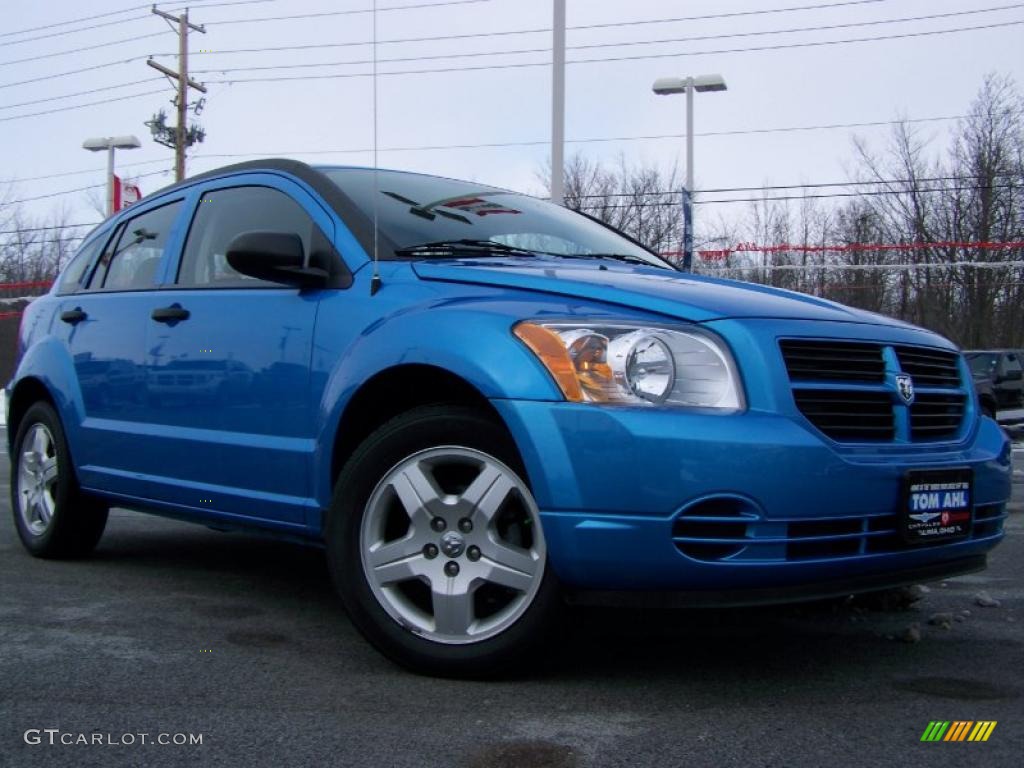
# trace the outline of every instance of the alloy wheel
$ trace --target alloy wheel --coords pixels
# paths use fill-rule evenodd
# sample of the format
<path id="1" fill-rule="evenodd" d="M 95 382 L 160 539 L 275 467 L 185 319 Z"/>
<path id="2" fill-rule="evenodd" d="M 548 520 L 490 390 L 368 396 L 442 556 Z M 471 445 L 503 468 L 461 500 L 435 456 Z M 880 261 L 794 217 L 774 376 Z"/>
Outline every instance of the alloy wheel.
<path id="1" fill-rule="evenodd" d="M 479 642 L 507 630 L 529 607 L 545 575 L 545 546 L 538 510 L 527 486 L 509 467 L 488 454 L 469 448 L 449 446 L 414 453 L 391 469 L 372 492 L 362 520 L 360 537 L 363 570 L 374 597 L 392 618 L 414 634 L 438 643 L 459 644 Z"/>
<path id="2" fill-rule="evenodd" d="M 41 423 L 35 423 L 29 428 L 21 445 L 17 466 L 17 484 L 19 512 L 26 529 L 34 536 L 41 536 L 46 532 L 52 521 L 56 504 L 55 500 L 58 478 L 58 462 L 54 438 L 48 427 Z"/>

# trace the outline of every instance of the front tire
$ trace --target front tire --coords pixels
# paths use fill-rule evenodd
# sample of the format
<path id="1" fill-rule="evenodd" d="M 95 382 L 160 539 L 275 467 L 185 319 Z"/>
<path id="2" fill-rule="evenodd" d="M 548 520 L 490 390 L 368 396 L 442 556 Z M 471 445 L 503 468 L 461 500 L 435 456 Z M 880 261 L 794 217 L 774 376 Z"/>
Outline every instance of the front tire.
<path id="1" fill-rule="evenodd" d="M 78 487 L 70 454 L 60 420 L 55 410 L 47 402 L 37 402 L 28 409 L 18 427 L 11 457 L 11 506 L 17 531 L 24 546 L 32 556 L 44 558 L 72 558 L 86 555 L 93 550 L 101 537 L 108 517 L 108 506 L 82 494 Z"/>
<path id="2" fill-rule="evenodd" d="M 332 576 L 354 623 L 375 647 L 396 662 L 420 673 L 461 677 L 494 677 L 520 670 L 542 644 L 553 626 L 561 599 L 557 582 L 547 563 L 546 546 L 538 512 L 512 441 L 498 425 L 476 410 L 452 406 L 426 406 L 401 415 L 374 432 L 352 456 L 338 480 L 328 521 L 327 544 Z"/>

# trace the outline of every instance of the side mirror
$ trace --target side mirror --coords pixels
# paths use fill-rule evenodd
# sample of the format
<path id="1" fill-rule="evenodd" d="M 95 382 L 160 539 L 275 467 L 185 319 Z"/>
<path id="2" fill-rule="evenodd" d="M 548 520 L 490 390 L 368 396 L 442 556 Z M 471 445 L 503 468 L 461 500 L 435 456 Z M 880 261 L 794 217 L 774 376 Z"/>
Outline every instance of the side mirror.
<path id="1" fill-rule="evenodd" d="M 239 234 L 228 245 L 226 255 L 227 263 L 240 274 L 259 279 L 302 288 L 318 288 L 328 286 L 329 274 L 321 268 L 307 266 L 302 239 L 295 233 L 264 231 L 251 231 Z"/>

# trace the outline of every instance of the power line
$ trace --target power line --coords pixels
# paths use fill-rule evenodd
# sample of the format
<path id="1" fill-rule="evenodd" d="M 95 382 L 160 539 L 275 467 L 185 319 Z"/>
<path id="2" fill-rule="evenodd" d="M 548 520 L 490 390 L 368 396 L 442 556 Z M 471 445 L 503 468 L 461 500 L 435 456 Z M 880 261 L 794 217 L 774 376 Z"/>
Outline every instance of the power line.
<path id="1" fill-rule="evenodd" d="M 32 240 L 24 244 L 27 246 L 33 246 L 53 244 L 66 244 L 83 240 L 88 236 L 86 235 L 79 235 L 77 236 L 70 236 L 66 238 L 58 240 Z M 0 291 L 6 287 L 2 284 L 0 284 Z M 1 299 L 5 297 L 0 297 Z"/>
<path id="2" fill-rule="evenodd" d="M 880 3 L 888 0 L 849 0 L 844 2 L 783 7 L 784 8 L 758 9 L 745 11 L 727 12 L 684 17 L 675 17 L 650 20 L 637 20 L 569 26 L 568 30 L 587 30 L 614 27 L 632 26 L 735 18 L 762 15 L 796 12 L 808 10 L 825 10 L 849 6 L 856 6 Z"/>
<path id="3" fill-rule="evenodd" d="M 853 197 L 868 197 L 894 195 L 923 194 L 991 190 L 1022 189 L 1020 185 L 984 185 L 945 187 L 922 189 L 894 190 L 878 190 L 806 195 L 738 198 L 734 199 L 706 200 L 695 200 L 693 204 L 724 204 L 744 202 L 755 202 L 766 203 L 796 200 L 846 198 Z"/>
<path id="4" fill-rule="evenodd" d="M 733 247 L 727 247 L 720 249 L 702 249 L 697 251 L 706 259 L 718 259 L 732 254 L 753 253 L 771 254 L 780 253 L 823 253 L 902 252 L 940 248 L 991 250 L 1024 249 L 1024 241 L 947 241 L 896 243 L 863 243 L 857 242 L 823 245 L 784 243 L 764 246 L 753 243 L 740 243 Z M 683 251 L 664 251 L 659 255 L 666 256 L 681 255 Z"/>
<path id="5" fill-rule="evenodd" d="M 583 44 L 567 46 L 567 50 L 588 50 L 715 40 L 825 31 L 931 20 L 1008 10 L 1024 7 L 1023 2 L 989 8 L 879 20 L 818 26 L 798 27 L 776 30 L 761 30 L 749 32 L 727 33 L 647 40 Z M 537 54 L 544 54 L 550 52 L 550 46 L 532 48 L 384 58 L 377 63 L 401 63 L 417 61 Z M 273 70 L 301 69 L 310 68 L 362 65 L 373 63 L 368 58 L 334 62 L 306 63 L 233 67 L 215 67 L 196 71 L 203 74 Z M 331 44 L 337 46 L 362 46 L 363 42 Z"/>
<path id="6" fill-rule="evenodd" d="M 569 31 L 611 28 L 642 25 L 671 23 L 689 21 L 727 18 L 808 10 L 836 8 L 842 6 L 872 4 L 889 0 L 850 0 L 846 2 L 809 5 L 728 13 L 707 14 L 696 16 L 627 21 L 569 26 Z M 459 40 L 550 33 L 551 27 L 542 28 L 453 34 L 398 38 L 378 41 L 378 45 Z M 230 49 L 197 53 L 196 55 L 223 55 L 241 53 L 258 53 L 365 46 L 370 45 L 370 40 L 361 40 L 332 43 L 317 43 L 296 45 Z M 154 56 L 169 56 L 175 54 L 169 53 L 161 53 Z"/>
<path id="7" fill-rule="evenodd" d="M 733 53 L 760 52 L 913 38 L 999 28 L 1023 24 L 1024 19 L 992 24 L 880 36 L 824 41 L 820 41 L 704 51 L 698 51 L 572 60 L 567 64 L 585 64 L 677 58 L 698 55 L 715 55 Z M 390 76 L 526 68 L 547 67 L 550 61 L 522 63 L 382 72 L 381 76 Z M 0 62 L 0 66 L 28 62 L 101 48 L 164 34 L 160 32 L 16 60 Z M 370 77 L 372 73 L 345 73 L 343 74 L 288 77 L 232 79 L 212 82 L 219 84 L 284 81 L 314 79 L 340 79 Z M 392 10 L 474 2 L 488 2 L 492 0 L 451 0 L 447 3 L 429 3 L 380 10 Z M 713 39 L 760 34 L 777 34 L 785 31 L 730 34 L 697 38 L 681 38 L 676 41 L 690 41 L 698 39 Z M 613 43 L 576 46 L 577 48 L 614 47 L 621 45 L 642 44 L 638 41 L 630 43 Z M 509 55 L 528 53 L 546 53 L 548 49 L 527 49 L 529 50 L 500 52 Z M 335 66 L 366 63 L 362 61 L 350 61 L 318 66 Z M 209 72 L 224 71 L 246 71 L 245 67 L 236 68 L 205 70 Z M 497 55 L 493 53 L 457 54 L 449 57 L 434 58 L 453 58 L 470 55 Z M 423 60 L 427 57 L 417 57 L 411 60 Z M 892 23 L 898 20 L 890 20 L 882 23 Z"/>
<path id="8" fill-rule="evenodd" d="M 1014 189 L 1021 190 L 1021 185 L 1004 185 L 961 186 L 911 190 L 884 190 L 830 193 L 826 194 L 737 198 L 713 200 L 693 200 L 694 205 L 741 203 L 767 203 L 796 200 L 847 198 L 852 197 L 867 197 L 908 194 L 949 193 L 947 192 Z M 586 208 L 587 211 L 620 209 L 637 207 L 636 203 L 614 203 Z M 638 204 L 646 208 L 680 206 L 679 201 L 655 201 Z M 665 192 L 665 196 L 679 194 L 678 192 Z"/>
<path id="9" fill-rule="evenodd" d="M 0 66 L 23 63 L 62 56 L 132 42 L 165 34 L 165 31 L 143 35 L 137 35 L 96 45 L 86 46 L 19 59 L 0 62 Z M 429 2 L 410 5 L 388 7 L 378 9 L 379 12 L 396 11 L 414 9 L 487 2 L 491 2 L 495 0 L 444 0 L 440 2 Z M 372 11 L 364 9 L 362 10 L 336 11 L 310 15 L 307 17 L 364 14 Z M 223 20 L 219 22 L 209 22 L 214 24 L 235 23 L 246 23 L 258 20 L 254 19 L 241 19 L 239 20 Z M 268 17 L 260 20 L 273 21 L 289 17 Z M 296 16 L 290 18 L 308 18 L 305 16 Z"/>
<path id="10" fill-rule="evenodd" d="M 847 192 L 835 192 L 824 194 L 741 198 L 722 200 L 695 200 L 693 204 L 718 204 L 742 202 L 773 202 L 795 200 L 844 198 L 926 193 L 1014 189 L 1021 189 L 1021 185 L 1007 184 L 993 185 L 962 185 L 947 187 L 901 190 L 878 190 Z M 944 180 L 960 181 L 964 177 L 932 177 L 928 179 L 904 180 L 881 180 L 866 182 L 841 182 L 769 187 L 743 187 L 697 190 L 694 194 L 703 194 L 735 191 L 755 191 L 761 189 L 778 189 L 807 188 L 869 184 L 923 183 Z M 4 202 L 3 206 L 62 196 L 101 187 L 101 183 Z M 646 201 L 641 203 L 618 203 L 607 205 L 593 206 L 603 210 L 635 207 L 639 205 L 646 207 L 672 207 L 680 204 L 676 201 Z M 607 195 L 580 195 L 576 199 L 592 199 L 596 197 L 628 197 L 632 193 L 611 193 Z M 643 193 L 643 197 L 664 197 L 680 194 L 675 190 Z M 135 178 L 145 178 L 168 173 L 165 169 L 142 174 Z"/>
<path id="11" fill-rule="evenodd" d="M 127 8 L 117 11 L 112 11 L 60 22 L 56 22 L 36 27 L 0 33 L 0 38 L 8 37 L 70 25 L 123 14 L 141 10 L 148 10 L 151 6 L 147 4 Z M 229 2 L 219 2 L 200 6 L 205 9 L 215 7 L 237 5 L 245 5 L 257 3 L 275 2 L 278 0 L 233 0 Z M 95 25 L 63 33 L 69 34 L 111 24 L 115 24 L 149 18 L 149 14 L 134 17 L 100 25 Z M 209 0 L 190 0 L 190 4 L 204 3 Z M 22 40 L 9 43 L 14 44 L 28 41 Z"/>
<path id="12" fill-rule="evenodd" d="M 248 19 L 229 19 L 207 22 L 212 25 L 260 23 L 264 22 L 307 19 L 328 17 L 371 14 L 375 12 L 371 7 L 366 9 L 354 9 L 339 11 L 332 11 L 271 17 L 263 17 Z M 376 12 L 398 11 L 437 7 L 466 5 L 491 2 L 495 0 L 438 0 L 440 1 L 418 3 L 405 5 L 377 8 Z"/>
<path id="13" fill-rule="evenodd" d="M 1022 189 L 1020 185 L 987 185 L 944 187 L 923 189 L 893 190 L 879 190 L 848 192 L 836 192 L 824 194 L 737 198 L 710 200 L 693 200 L 695 205 L 741 203 L 767 203 L 798 200 L 847 198 L 852 197 L 868 197 L 894 195 L 941 193 L 969 191 L 1016 189 Z M 676 205 L 679 203 L 656 203 L 653 205 Z M 602 208 L 629 207 L 625 206 L 614 205 L 612 206 L 602 206 Z"/>
<path id="14" fill-rule="evenodd" d="M 27 114 L 5 117 L 0 117 L 0 122 L 10 121 L 62 112 L 66 112 L 93 106 L 111 103 L 165 93 L 165 90 L 154 90 L 145 92 L 95 101 L 73 106 L 61 107 Z"/>
<path id="15" fill-rule="evenodd" d="M 844 187 L 872 185 L 907 184 L 934 183 L 948 181 L 960 182 L 988 178 L 984 176 L 966 176 L 962 175 L 893 179 L 879 179 L 859 181 L 824 182 L 783 185 L 768 185 L 718 188 L 696 189 L 693 194 L 707 194 L 735 192 Z M 584 195 L 576 195 L 574 199 L 585 199 L 615 197 L 660 196 L 681 194 L 681 190 L 656 190 L 649 192 L 636 192 L 604 193 Z M 1010 172 L 998 172 L 991 175 L 998 177 L 1012 177 L 1017 174 Z M 977 185 L 978 189 L 990 188 L 989 185 Z M 1024 185 L 1019 185 L 1022 190 Z"/>
<path id="16" fill-rule="evenodd" d="M 990 24 L 941 30 L 826 41 L 821 41 L 705 51 L 695 51 L 570 60 L 569 65 L 667 59 L 703 55 L 773 51 L 923 37 L 1000 28 L 1024 24 L 1024 19 Z M 544 67 L 551 66 L 549 61 L 472 66 L 388 71 L 377 73 L 383 77 L 460 72 L 505 70 Z M 232 78 L 221 80 L 211 80 L 209 84 L 223 84 L 227 85 L 251 83 L 284 82 L 306 80 L 343 79 L 372 77 L 372 73 L 360 72 L 322 75 L 285 76 L 250 78 Z"/>
<path id="17" fill-rule="evenodd" d="M 62 224 L 38 227 L 25 227 L 20 229 L 10 230 L 0 230 L 0 235 L 19 234 L 26 232 L 45 231 L 68 229 L 83 227 L 95 227 L 102 222 L 94 222 L 92 223 Z"/>
<path id="18" fill-rule="evenodd" d="M 149 7 L 145 5 L 141 6 L 135 6 L 121 10 L 91 15 L 87 17 L 80 17 L 75 19 L 52 23 L 45 25 L 0 33 L 0 38 L 14 36 L 74 24 L 101 18 L 106 18 L 131 12 Z"/>
<path id="19" fill-rule="evenodd" d="M 694 136 L 709 137 L 747 135 L 885 126 L 902 123 L 914 123 L 948 121 L 962 119 L 964 115 L 953 115 L 895 120 L 803 126 L 795 126 L 704 132 L 698 132 Z M 529 141 L 387 147 L 379 148 L 380 152 L 395 152 L 470 149 L 510 148 L 540 146 L 548 146 L 549 139 Z M 241 153 L 221 153 L 196 155 L 194 159 L 213 159 L 305 155 L 359 154 L 371 152 L 372 148 L 363 149 L 305 150 Z M 659 140 L 673 140 L 685 138 L 685 134 L 659 134 L 636 136 L 597 137 L 567 139 L 567 143 L 580 144 Z M 103 172 L 104 168 L 93 168 L 29 177 L 23 177 L 6 180 L 11 184 Z M 166 162 L 160 159 L 118 164 L 122 169 Z M 745 189 L 764 189 L 764 186 L 744 188 Z M 795 188 L 800 185 L 779 188 Z"/>
<path id="20" fill-rule="evenodd" d="M 604 43 L 570 46 L 573 49 L 582 49 L 640 45 L 666 44 L 682 42 L 693 42 L 705 40 L 738 38 L 782 34 L 825 31 L 931 20 L 1010 10 L 1024 7 L 1024 2 L 986 8 L 898 18 L 815 26 L 800 27 L 778 30 L 761 30 L 746 32 L 696 36 L 644 41 L 632 41 L 616 43 Z"/>
<path id="21" fill-rule="evenodd" d="M 0 62 L 0 67 L 10 65 L 30 62 L 104 48 L 107 48 L 112 46 L 165 35 L 168 31 L 164 31 L 156 32 L 143 35 L 137 35 L 127 38 L 86 46 L 19 59 Z"/>
<path id="22" fill-rule="evenodd" d="M 581 59 L 568 62 L 574 64 L 633 61 L 685 57 L 703 55 L 773 51 L 893 40 L 917 38 L 965 32 L 987 30 L 1024 24 L 1024 19 L 996 23 L 947 29 L 896 34 L 881 36 L 771 45 L 755 47 L 658 54 L 648 54 L 601 59 Z"/>
<path id="23" fill-rule="evenodd" d="M 850 0 L 846 2 L 808 5 L 728 13 L 707 14 L 696 16 L 615 22 L 572 26 L 568 30 L 589 30 L 653 24 L 661 24 L 699 20 L 718 19 L 809 10 L 837 8 L 843 6 L 874 4 L 888 0 Z M 551 32 L 549 27 L 535 29 L 500 31 L 400 38 L 379 41 L 379 44 L 394 44 L 458 40 L 545 33 Z M 191 55 L 220 55 L 240 53 L 258 53 L 366 46 L 370 41 L 350 41 L 337 43 L 321 43 L 285 46 L 234 49 L 206 52 L 197 52 Z M 5 84 L 0 84 L 0 88 L 10 87 L 75 75 L 82 72 L 115 66 L 145 58 L 138 56 L 132 58 Z M 160 53 L 153 56 L 171 56 L 177 53 Z M 215 68 L 207 71 L 217 72 L 225 70 Z M 277 0 L 257 0 L 262 3 Z"/>
<path id="24" fill-rule="evenodd" d="M 571 50 L 615 48 L 626 46 L 664 44 L 719 39 L 821 31 L 962 16 L 1024 7 L 1024 2 L 972 10 L 894 19 L 859 22 L 823 26 L 684 37 L 645 41 L 633 41 L 567 46 Z M 397 63 L 492 56 L 548 53 L 549 48 L 539 48 L 499 51 L 458 53 L 423 56 L 381 58 L 378 63 Z M 196 74 L 327 67 L 369 64 L 371 60 L 351 60 L 339 62 L 311 63 L 223 68 L 197 70 Z M 1 106 L 0 109 L 9 109 L 107 91 L 154 81 L 149 79 L 92 89 L 68 94 Z M 332 14 L 366 13 L 364 11 L 332 12 Z M 466 3 L 471 0 L 455 0 Z M 88 68 L 96 69 L 107 65 Z M 438 3 L 425 4 L 431 6 Z"/>
<path id="25" fill-rule="evenodd" d="M 46 81 L 79 74 L 86 72 L 107 68 L 146 59 L 148 56 L 142 55 L 116 61 L 81 68 L 74 70 L 8 83 L 0 84 L 0 88 L 5 88 Z"/>
<path id="26" fill-rule="evenodd" d="M 101 183 L 65 190 L 29 197 L 8 201 L 4 201 L 0 203 L 0 207 L 56 197 L 103 187 L 105 184 Z M 138 175 L 136 178 L 144 178 L 167 173 L 169 171 L 161 170 Z"/>
<path id="27" fill-rule="evenodd" d="M 22 182 L 44 180 L 71 176 L 91 174 L 100 174 L 105 173 L 105 168 L 93 168 L 74 171 L 69 171 L 32 177 L 24 177 L 9 179 L 5 182 L 9 184 L 16 184 Z M 117 167 L 124 168 L 166 163 L 166 159 L 154 159 L 156 160 L 140 161 L 129 163 L 119 163 Z"/>
<path id="28" fill-rule="evenodd" d="M 894 179 L 880 179 L 860 181 L 833 182 L 823 183 L 807 183 L 788 185 L 773 185 L 753 187 L 710 188 L 694 192 L 706 194 L 743 191 L 766 190 L 778 190 L 816 188 L 824 188 L 842 186 L 853 186 L 899 184 L 931 183 L 949 181 L 960 181 L 986 178 L 982 176 L 938 176 L 936 177 L 929 177 Z M 1015 175 L 1010 173 L 995 173 L 994 176 L 1002 177 Z"/>
<path id="29" fill-rule="evenodd" d="M 0 106 L 0 110 L 10 109 L 82 96 L 102 92 L 135 86 L 136 85 L 160 81 L 163 79 L 158 77 L 156 78 L 148 78 L 115 85 L 106 86 L 68 94 L 43 98 L 30 101 L 12 104 L 5 104 Z"/>
<path id="30" fill-rule="evenodd" d="M 878 127 L 906 123 L 918 123 L 948 121 L 963 119 L 965 115 L 953 115 L 895 120 L 763 128 L 697 132 L 695 137 L 720 137 L 871 127 Z M 382 147 L 377 151 L 384 152 L 437 151 L 472 149 L 512 148 L 550 145 L 550 139 L 528 141 Z M 296 150 L 269 152 L 204 154 L 201 159 L 263 157 L 270 156 L 364 154 L 371 152 L 372 148 L 327 150 Z M 578 144 L 660 140 L 673 140 L 685 138 L 685 134 L 656 134 L 636 136 L 599 137 L 567 139 L 566 143 Z M 753 187 L 750 189 L 761 189 L 764 187 Z"/>
<path id="31" fill-rule="evenodd" d="M 780 264 L 719 267 L 710 267 L 700 273 L 712 277 L 714 273 L 759 270 L 779 271 L 814 270 L 859 271 L 892 270 L 944 269 L 968 267 L 980 269 L 1003 269 L 1024 267 L 1024 261 L 961 261 L 955 262 L 910 263 L 892 264 L 846 264 L 842 263 L 824 264 Z"/>
<path id="32" fill-rule="evenodd" d="M 889 0 L 849 0 L 844 2 L 817 4 L 745 11 L 643 20 L 634 20 L 569 26 L 566 30 L 588 30 L 605 28 L 722 19 L 810 10 L 817 10 L 851 6 L 874 4 Z M 347 15 L 371 12 L 368 10 L 351 10 L 262 18 L 215 21 L 209 23 L 250 23 L 311 18 L 326 16 Z M 530 30 L 520 30 L 505 32 L 493 32 L 402 40 L 380 40 L 379 45 L 400 42 L 416 42 L 434 40 L 457 39 L 467 37 L 484 37 L 514 34 L 526 34 L 550 32 L 551 27 Z M 433 5 L 456 5 L 474 2 L 485 2 L 489 0 L 453 0 L 447 3 L 433 3 L 378 9 L 379 11 L 402 10 L 409 8 L 431 7 Z M 339 45 L 370 45 L 369 41 L 364 42 L 344 43 Z M 251 52 L 249 49 L 215 52 L 220 53 Z M 294 48 L 272 49 L 273 50 L 288 50 Z"/>

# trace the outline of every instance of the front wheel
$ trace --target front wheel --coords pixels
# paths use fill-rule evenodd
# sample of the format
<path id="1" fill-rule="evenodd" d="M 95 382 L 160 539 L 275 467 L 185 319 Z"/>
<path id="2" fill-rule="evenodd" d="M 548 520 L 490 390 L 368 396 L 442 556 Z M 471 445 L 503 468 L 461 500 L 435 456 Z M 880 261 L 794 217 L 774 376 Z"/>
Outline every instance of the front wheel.
<path id="1" fill-rule="evenodd" d="M 337 586 L 356 626 L 386 656 L 416 671 L 432 674 L 475 677 L 501 675 L 516 670 L 536 651 L 552 628 L 560 600 L 555 578 L 547 563 L 546 545 L 538 511 L 511 441 L 499 426 L 476 411 L 454 406 L 429 406 L 402 415 L 373 433 L 352 457 L 338 481 L 328 525 L 329 562 Z"/>
<path id="2" fill-rule="evenodd" d="M 11 460 L 11 505 L 17 531 L 24 546 L 34 556 L 48 558 L 67 558 L 83 556 L 93 550 L 103 533 L 108 517 L 108 506 L 81 493 L 77 485 L 70 454 L 59 417 L 49 403 L 37 402 L 29 408 L 20 422 L 13 445 Z"/>

